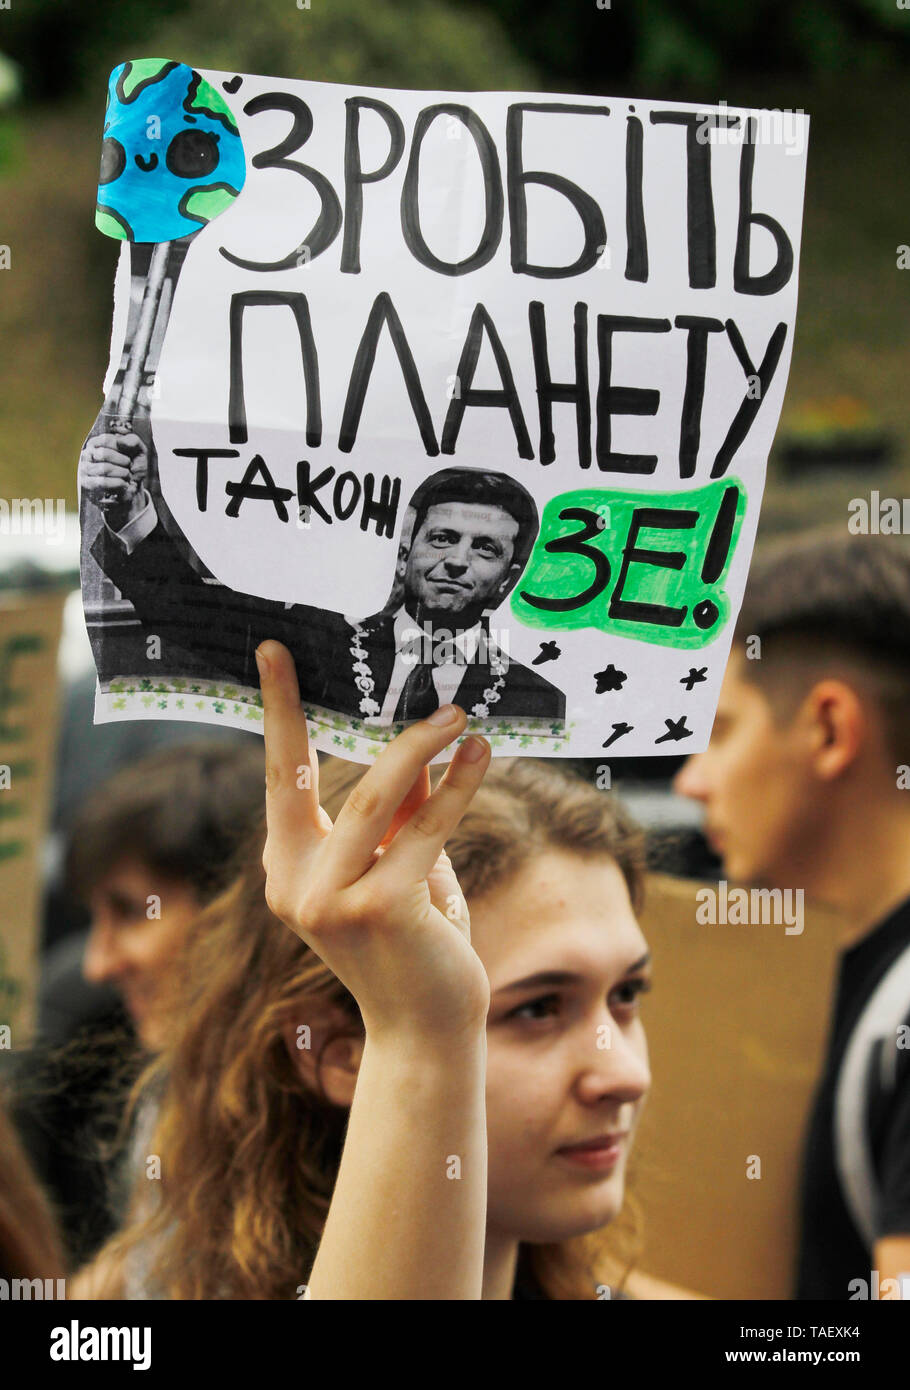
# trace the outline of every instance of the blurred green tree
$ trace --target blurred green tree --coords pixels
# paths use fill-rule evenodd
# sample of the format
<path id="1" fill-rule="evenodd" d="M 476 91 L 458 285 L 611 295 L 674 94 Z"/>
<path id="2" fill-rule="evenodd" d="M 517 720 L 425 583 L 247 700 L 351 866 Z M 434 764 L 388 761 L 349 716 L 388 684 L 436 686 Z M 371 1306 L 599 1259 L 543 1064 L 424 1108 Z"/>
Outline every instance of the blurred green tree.
<path id="1" fill-rule="evenodd" d="M 722 0 L 582 0 L 567 11 L 564 0 L 539 0 L 531 7 L 522 0 L 488 0 L 520 51 L 545 69 L 552 83 L 561 80 L 591 91 L 622 81 L 665 92 L 674 84 L 691 86 L 749 74 L 809 76 L 829 72 L 884 70 L 910 64 L 910 16 L 892 0 L 756 0 L 746 4 Z"/>
<path id="2" fill-rule="evenodd" d="M 99 75 L 124 58 L 159 52 L 199 66 L 353 83 L 474 88 L 528 86 L 538 69 L 537 85 L 596 90 L 622 79 L 642 86 L 704 83 L 751 73 L 804 75 L 893 69 L 910 63 L 910 15 L 893 0 L 762 0 L 743 5 L 724 0 L 577 0 L 568 7 L 565 0 L 489 0 L 464 7 L 451 0 L 260 0 L 155 0 L 119 0 L 108 4 L 78 5 L 71 0 L 18 0 L 3 17 L 3 49 L 25 69 L 28 96 L 49 100 L 91 90 Z"/>
<path id="3" fill-rule="evenodd" d="M 117 0 L 116 6 L 76 6 L 69 0 L 32 0 L 12 8 L 3 29 L 4 48 L 25 70 L 28 96 L 46 101 L 97 91 L 112 67 L 130 57 L 159 56 L 178 59 L 197 67 L 369 85 L 456 88 L 535 87 L 540 79 L 532 60 L 518 55 L 499 18 L 487 9 L 457 7 L 454 0 L 370 0 L 310 0 L 306 8 L 290 0 L 193 0 L 157 0 L 153 9 L 143 0 Z"/>

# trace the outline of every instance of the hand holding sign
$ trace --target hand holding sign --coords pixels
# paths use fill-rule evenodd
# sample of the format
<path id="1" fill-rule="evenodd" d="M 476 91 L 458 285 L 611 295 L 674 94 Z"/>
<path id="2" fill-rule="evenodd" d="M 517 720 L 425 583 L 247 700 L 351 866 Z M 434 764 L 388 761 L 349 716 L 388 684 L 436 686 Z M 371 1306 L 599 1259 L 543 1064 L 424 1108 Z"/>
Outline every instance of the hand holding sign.
<path id="1" fill-rule="evenodd" d="M 148 474 L 148 453 L 142 440 L 133 432 L 112 432 L 89 436 L 80 455 L 78 475 L 79 488 L 105 510 L 106 520 L 117 531 L 134 518 L 142 506 L 143 486 Z"/>

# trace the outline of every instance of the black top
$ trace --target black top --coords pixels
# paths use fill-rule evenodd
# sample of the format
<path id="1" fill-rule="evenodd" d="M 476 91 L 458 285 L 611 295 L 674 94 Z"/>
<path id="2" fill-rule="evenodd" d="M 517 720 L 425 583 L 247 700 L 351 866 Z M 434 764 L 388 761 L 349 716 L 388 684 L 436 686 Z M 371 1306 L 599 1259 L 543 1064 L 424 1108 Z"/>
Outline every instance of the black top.
<path id="1" fill-rule="evenodd" d="M 522 1278 L 517 1278 L 513 1287 L 512 1301 L 549 1300 L 549 1295 L 543 1291 L 538 1282 L 529 1276 Z"/>
<path id="2" fill-rule="evenodd" d="M 842 1194 L 835 1163 L 834 1103 L 840 1068 L 854 1026 L 880 979 L 910 941 L 910 903 L 908 899 L 866 936 L 841 954 L 834 1007 L 824 1066 L 811 1111 L 806 1140 L 802 1177 L 802 1210 L 796 1298 L 843 1300 L 851 1298 L 850 1283 L 858 1278 L 871 1282 L 872 1254 L 852 1222 Z M 910 1233 L 910 1050 L 898 1048 L 895 1087 L 883 1094 L 877 1066 L 871 1073 L 865 1121 L 881 1200 L 875 1239 Z M 910 997 L 904 1020 L 910 1024 Z"/>

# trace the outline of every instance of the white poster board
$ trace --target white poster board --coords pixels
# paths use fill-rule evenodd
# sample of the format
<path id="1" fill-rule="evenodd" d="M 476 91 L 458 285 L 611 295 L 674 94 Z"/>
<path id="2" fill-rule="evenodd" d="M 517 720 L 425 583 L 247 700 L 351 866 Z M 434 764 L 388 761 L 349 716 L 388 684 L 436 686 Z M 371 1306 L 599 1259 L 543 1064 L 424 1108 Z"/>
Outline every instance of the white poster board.
<path id="1" fill-rule="evenodd" d="M 122 238 L 106 399 L 81 456 L 84 600 L 100 678 L 95 719 L 162 717 L 254 726 L 262 719 L 254 646 L 271 636 L 292 649 L 316 747 L 368 762 L 402 724 L 454 699 L 503 754 L 629 756 L 701 751 L 706 745 L 758 523 L 766 463 L 783 400 L 794 330 L 808 119 L 799 114 L 567 95 L 386 90 L 214 72 L 149 58 L 115 68 L 107 101 L 98 226 Z"/>

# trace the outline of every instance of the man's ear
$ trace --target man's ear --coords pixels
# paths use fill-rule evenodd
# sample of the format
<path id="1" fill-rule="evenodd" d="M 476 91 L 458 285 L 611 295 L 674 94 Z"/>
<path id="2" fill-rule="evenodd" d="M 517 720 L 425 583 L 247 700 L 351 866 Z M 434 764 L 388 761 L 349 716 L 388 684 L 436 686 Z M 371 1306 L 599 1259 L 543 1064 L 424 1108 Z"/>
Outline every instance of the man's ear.
<path id="1" fill-rule="evenodd" d="M 336 1006 L 321 1006 L 317 1012 L 311 1002 L 302 1010 L 308 1014 L 307 1021 L 288 1020 L 283 1026 L 282 1033 L 290 1058 L 303 1084 L 314 1093 L 324 1094 L 331 1104 L 341 1107 L 349 1107 L 352 1101 L 364 1045 L 364 1037 L 353 1033 L 350 1018 Z"/>
<path id="2" fill-rule="evenodd" d="M 813 742 L 811 757 L 815 772 L 824 780 L 833 780 L 840 776 L 854 763 L 870 734 L 869 710 L 859 692 L 846 682 L 834 679 L 826 679 L 817 683 L 806 698 L 804 708 L 811 723 Z"/>
<path id="3" fill-rule="evenodd" d="M 499 598 L 501 602 L 515 586 L 522 571 L 523 565 L 516 563 L 512 563 L 505 577 L 499 586 Z"/>

